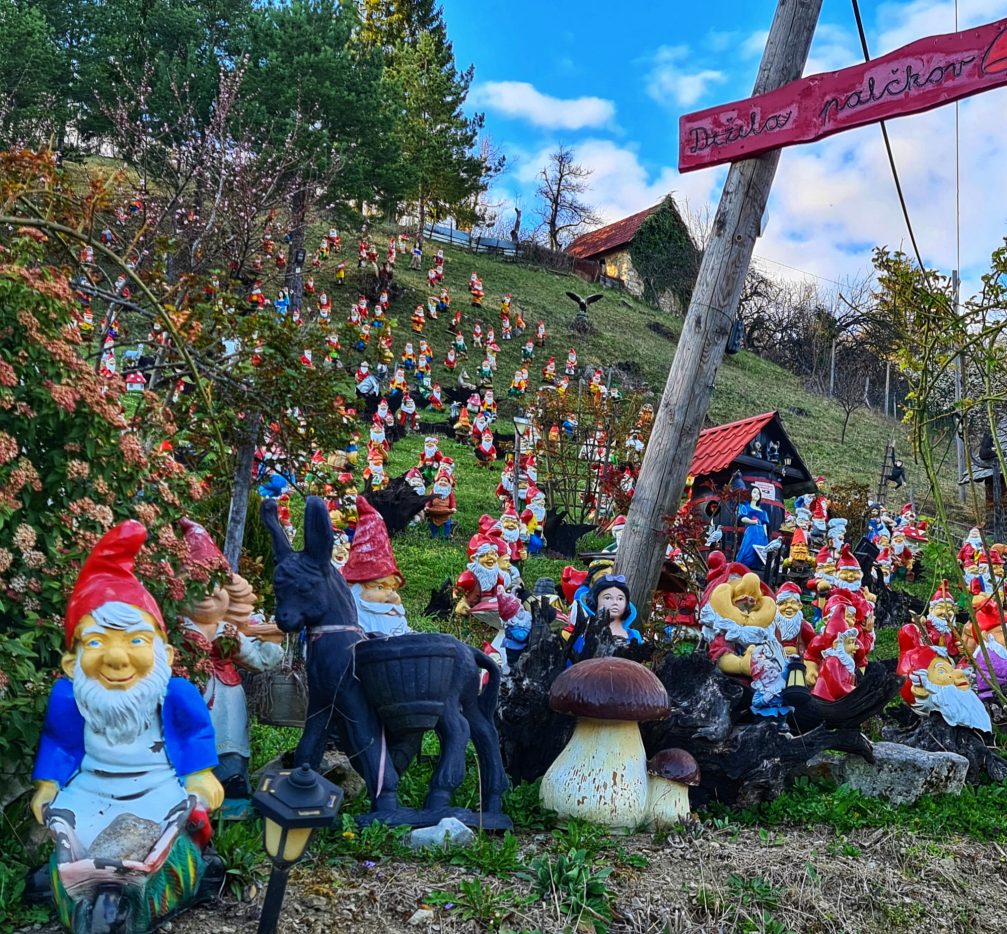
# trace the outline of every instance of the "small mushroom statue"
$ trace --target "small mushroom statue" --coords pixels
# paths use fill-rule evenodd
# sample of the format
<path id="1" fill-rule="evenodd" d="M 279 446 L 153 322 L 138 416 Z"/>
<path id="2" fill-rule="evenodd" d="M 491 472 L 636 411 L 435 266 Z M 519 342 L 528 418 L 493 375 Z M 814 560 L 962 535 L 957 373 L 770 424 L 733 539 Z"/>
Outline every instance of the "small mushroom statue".
<path id="1" fill-rule="evenodd" d="M 552 684 L 549 701 L 552 710 L 578 718 L 569 742 L 544 775 L 540 790 L 541 803 L 564 817 L 575 817 L 613 828 L 635 828 L 648 820 L 649 786 L 646 757 L 638 723 L 665 718 L 670 713 L 667 692 L 655 674 L 638 663 L 620 657 L 600 657 L 579 662 L 561 673 Z"/>
<path id="2" fill-rule="evenodd" d="M 658 752 L 647 763 L 649 794 L 647 811 L 649 820 L 648 829 L 658 831 L 670 828 L 686 819 L 690 812 L 688 788 L 700 784 L 700 769 L 694 757 L 684 749 L 670 748 Z"/>

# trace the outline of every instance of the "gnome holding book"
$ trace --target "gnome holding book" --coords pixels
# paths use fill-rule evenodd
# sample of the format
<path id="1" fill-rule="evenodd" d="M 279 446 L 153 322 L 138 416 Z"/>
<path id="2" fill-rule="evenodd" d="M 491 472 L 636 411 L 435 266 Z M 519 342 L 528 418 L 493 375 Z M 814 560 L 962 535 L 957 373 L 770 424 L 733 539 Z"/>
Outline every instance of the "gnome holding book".
<path id="1" fill-rule="evenodd" d="M 193 684 L 170 673 L 175 651 L 167 639 L 165 623 L 156 601 L 134 574 L 134 562 L 148 535 L 142 524 L 131 519 L 111 529 L 97 543 L 82 568 L 66 608 L 63 673 L 52 687 L 33 774 L 36 790 L 30 806 L 38 822 L 46 824 L 56 841 L 52 890 L 61 919 L 68 927 L 87 881 L 108 876 L 108 885 L 122 884 L 131 869 L 149 874 L 147 884 L 166 893 L 149 906 L 141 894 L 146 924 L 192 899 L 204 870 L 201 851 L 210 837 L 206 812 L 219 808 L 225 793 L 213 770 L 217 763 L 214 731 L 206 704 Z M 173 881 L 160 881 L 166 872 Z"/>

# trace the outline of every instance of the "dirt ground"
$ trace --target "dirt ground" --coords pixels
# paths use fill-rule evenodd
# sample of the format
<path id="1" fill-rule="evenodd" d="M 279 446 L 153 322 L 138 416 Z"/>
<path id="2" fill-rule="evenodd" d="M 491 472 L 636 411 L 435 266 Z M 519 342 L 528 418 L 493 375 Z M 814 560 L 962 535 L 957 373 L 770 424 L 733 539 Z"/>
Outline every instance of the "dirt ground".
<path id="1" fill-rule="evenodd" d="M 978 844 L 968 840 L 929 841 L 895 830 L 872 830 L 848 839 L 820 833 L 758 831 L 729 828 L 655 842 L 653 837 L 626 837 L 623 852 L 605 850 L 616 869 L 607 882 L 614 893 L 614 918 L 606 930 L 618 934 L 890 934 L 925 931 L 929 934 L 1003 934 L 1007 931 L 1007 849 L 998 843 Z M 498 908 L 495 922 L 465 917 L 477 900 L 460 898 L 452 909 L 427 902 L 433 891 L 457 893 L 462 882 L 476 878 L 473 871 L 439 863 L 392 861 L 373 866 L 355 861 L 334 867 L 309 864 L 292 877 L 278 931 L 302 934 L 409 934 L 426 931 L 441 933 L 493 930 L 548 933 L 576 930 L 575 921 L 559 912 L 555 901 L 541 900 L 524 905 L 531 883 L 515 877 L 482 877 L 483 891 L 499 892 L 480 901 Z M 263 893 L 258 892 L 250 903 L 228 899 L 190 911 L 162 929 L 171 934 L 254 934 Z M 625 858 L 626 853 L 643 854 L 648 865 L 634 869 Z M 527 851 L 544 848 L 548 837 L 528 838 Z M 47 934 L 59 930 L 47 925 L 32 930 Z M 579 930 L 590 930 L 584 917 Z"/>

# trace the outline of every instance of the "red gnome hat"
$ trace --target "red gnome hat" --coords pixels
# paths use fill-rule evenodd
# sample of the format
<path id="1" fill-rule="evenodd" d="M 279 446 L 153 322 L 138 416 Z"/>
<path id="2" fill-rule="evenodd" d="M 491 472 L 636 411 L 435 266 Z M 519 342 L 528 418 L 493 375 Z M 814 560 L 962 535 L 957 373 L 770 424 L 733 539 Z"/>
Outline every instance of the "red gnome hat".
<path id="1" fill-rule="evenodd" d="M 931 646 L 924 644 L 922 635 L 918 627 L 910 623 L 901 627 L 898 632 L 899 654 L 899 659 L 896 671 L 898 675 L 905 676 L 914 671 L 922 668 L 926 669 L 937 653 Z"/>
<path id="2" fill-rule="evenodd" d="M 507 593 L 502 586 L 498 585 L 496 589 L 496 597 L 501 620 L 505 623 L 515 617 L 521 609 L 521 603 L 519 599 Z"/>
<path id="3" fill-rule="evenodd" d="M 784 599 L 796 599 L 800 601 L 802 596 L 802 592 L 800 587 L 792 581 L 786 581 L 781 585 L 776 594 L 776 600 L 780 601 Z"/>
<path id="4" fill-rule="evenodd" d="M 68 602 L 65 618 L 65 640 L 68 649 L 72 647 L 75 630 L 81 618 L 109 602 L 122 602 L 136 607 L 150 614 L 164 633 L 165 627 L 161 612 L 154 598 L 134 575 L 135 560 L 147 537 L 147 531 L 141 523 L 135 520 L 127 520 L 108 531 L 97 543 L 84 563 Z"/>
<path id="5" fill-rule="evenodd" d="M 860 565 L 857 559 L 853 554 L 849 543 L 844 543 L 841 550 L 837 563 L 837 569 L 855 569 L 860 570 Z"/>
<path id="6" fill-rule="evenodd" d="M 179 521 L 188 550 L 190 561 L 203 566 L 212 571 L 223 569 L 226 564 L 226 559 L 215 542 L 203 526 L 187 517 L 183 517 Z"/>
<path id="7" fill-rule="evenodd" d="M 342 569 L 343 578 L 350 584 L 376 580 L 390 576 L 398 577 L 400 587 L 406 582 L 398 567 L 390 544 L 390 540 L 384 520 L 364 497 L 360 496 L 356 499 L 357 513 L 357 523 L 351 547 L 349 560 Z"/>

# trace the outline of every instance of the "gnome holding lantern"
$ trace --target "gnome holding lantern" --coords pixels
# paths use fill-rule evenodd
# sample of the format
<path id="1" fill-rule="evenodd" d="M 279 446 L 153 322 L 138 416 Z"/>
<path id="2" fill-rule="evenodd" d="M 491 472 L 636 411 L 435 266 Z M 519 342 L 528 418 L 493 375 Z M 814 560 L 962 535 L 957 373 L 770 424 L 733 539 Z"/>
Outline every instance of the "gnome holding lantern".
<path id="1" fill-rule="evenodd" d="M 276 668 L 284 658 L 282 646 L 250 637 L 241 631 L 238 622 L 246 624 L 254 605 L 236 603 L 231 614 L 232 593 L 237 595 L 246 590 L 239 583 L 245 583 L 248 597 L 254 601 L 254 596 L 244 579 L 234 575 L 228 586 L 218 586 L 201 600 L 187 607 L 182 618 L 187 643 L 210 659 L 211 671 L 203 694 L 214 729 L 219 763 L 214 772 L 224 788 L 226 799 L 237 800 L 249 798 L 248 767 L 251 754 L 249 721 L 245 694 L 239 669 L 262 672 Z M 218 547 L 203 527 L 186 517 L 179 521 L 192 563 L 210 567 L 224 566 L 226 562 Z"/>
<path id="2" fill-rule="evenodd" d="M 53 893 L 62 922 L 70 928 L 92 907 L 84 900 L 108 895 L 107 889 L 122 889 L 140 873 L 139 895 L 131 890 L 113 910 L 128 913 L 125 930 L 146 930 L 193 899 L 205 866 L 201 852 L 209 838 L 206 811 L 219 808 L 225 793 L 212 771 L 217 764 L 213 727 L 206 704 L 193 684 L 170 675 L 174 654 L 159 607 L 133 572 L 134 562 L 147 536 L 141 523 L 129 520 L 111 529 L 97 543 L 82 568 L 66 609 L 63 677 L 53 684 L 33 774 L 37 788 L 31 803 L 32 813 L 55 837 Z M 159 896 L 152 901 L 144 896 L 144 880 Z M 183 832 L 186 823 L 203 831 Z"/>
<path id="3" fill-rule="evenodd" d="M 775 621 L 776 633 L 787 655 L 801 657 L 816 635 L 814 628 L 804 617 L 802 610 L 801 588 L 793 582 L 786 582 L 778 589 L 775 600 L 777 609 Z"/>
<path id="4" fill-rule="evenodd" d="M 411 632 L 398 591 L 405 582 L 395 560 L 384 520 L 364 497 L 357 497 L 357 523 L 348 561 L 342 569 L 343 577 L 350 585 L 357 611 L 358 623 L 365 632 L 387 637 Z"/>
<path id="5" fill-rule="evenodd" d="M 991 717 L 979 697 L 972 689 L 966 674 L 955 666 L 944 649 L 924 644 L 920 630 L 914 624 L 907 624 L 898 631 L 900 652 L 897 673 L 906 677 L 901 692 L 903 699 L 911 709 L 921 717 L 931 713 L 939 715 L 950 725 L 977 729 L 983 732 L 992 732 Z"/>

